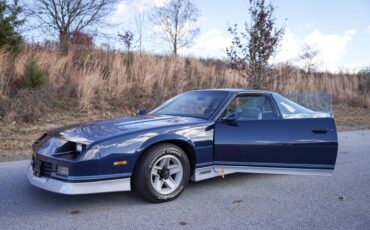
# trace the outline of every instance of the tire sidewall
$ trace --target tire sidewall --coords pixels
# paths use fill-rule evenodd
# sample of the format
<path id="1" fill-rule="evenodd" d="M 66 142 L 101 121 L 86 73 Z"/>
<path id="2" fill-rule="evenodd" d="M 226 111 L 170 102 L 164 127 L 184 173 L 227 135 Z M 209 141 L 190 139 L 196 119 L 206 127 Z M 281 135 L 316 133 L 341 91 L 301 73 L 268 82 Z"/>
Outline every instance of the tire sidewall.
<path id="1" fill-rule="evenodd" d="M 164 201 L 168 201 L 173 199 L 180 195 L 183 190 L 187 184 L 190 174 L 190 168 L 188 159 L 184 152 L 174 147 L 163 148 L 159 149 L 152 154 L 152 157 L 149 158 L 147 167 L 145 167 L 145 176 L 146 180 L 145 180 L 148 191 L 153 197 L 155 200 Z M 153 187 L 151 181 L 151 171 L 154 165 L 158 159 L 162 157 L 169 155 L 176 157 L 181 163 L 183 168 L 183 175 L 182 180 L 179 187 L 173 192 L 169 194 L 161 194 L 156 191 Z"/>

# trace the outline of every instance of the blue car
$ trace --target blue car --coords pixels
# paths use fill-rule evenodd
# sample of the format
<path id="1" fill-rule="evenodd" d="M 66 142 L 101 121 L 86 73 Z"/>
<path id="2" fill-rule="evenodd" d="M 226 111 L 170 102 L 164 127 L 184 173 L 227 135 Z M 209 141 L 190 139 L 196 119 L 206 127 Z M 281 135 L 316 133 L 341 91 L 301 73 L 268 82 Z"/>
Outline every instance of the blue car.
<path id="1" fill-rule="evenodd" d="M 173 200 L 181 194 L 189 180 L 199 181 L 232 173 L 259 173 L 313 175 L 332 175 L 335 165 L 338 146 L 336 127 L 332 113 L 315 112 L 285 98 L 279 94 L 267 91 L 236 89 L 213 89 L 186 92 L 176 96 L 148 113 L 141 109 L 135 117 L 125 117 L 68 126 L 45 133 L 33 144 L 34 152 L 28 174 L 28 178 L 31 184 L 42 189 L 63 194 L 85 194 L 134 190 L 144 198 L 153 202 L 161 202 Z"/>

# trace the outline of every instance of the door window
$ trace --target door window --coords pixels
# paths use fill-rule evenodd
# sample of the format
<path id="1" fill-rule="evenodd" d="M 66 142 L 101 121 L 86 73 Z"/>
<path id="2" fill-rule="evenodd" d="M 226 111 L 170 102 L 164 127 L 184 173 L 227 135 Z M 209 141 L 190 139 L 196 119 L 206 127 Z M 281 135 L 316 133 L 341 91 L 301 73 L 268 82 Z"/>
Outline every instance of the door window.
<path id="1" fill-rule="evenodd" d="M 331 117 L 331 114 L 326 112 L 319 112 L 313 111 L 298 104 L 274 92 L 273 96 L 281 112 L 283 119 L 291 119 L 312 118 L 320 118 Z"/>
<path id="2" fill-rule="evenodd" d="M 240 95 L 233 99 L 233 100 L 228 106 L 221 117 L 226 117 L 233 116 L 236 120 L 240 121 L 255 120 L 272 120 L 278 118 L 269 98 L 263 95 Z"/>

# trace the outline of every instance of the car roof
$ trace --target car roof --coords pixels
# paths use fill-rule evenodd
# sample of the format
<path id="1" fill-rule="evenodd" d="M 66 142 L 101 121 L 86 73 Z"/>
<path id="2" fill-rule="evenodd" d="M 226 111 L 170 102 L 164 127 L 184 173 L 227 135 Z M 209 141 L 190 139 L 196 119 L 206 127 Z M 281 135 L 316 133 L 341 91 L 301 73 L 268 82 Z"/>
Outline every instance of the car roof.
<path id="1" fill-rule="evenodd" d="M 255 93 L 262 94 L 266 94 L 271 93 L 270 91 L 260 90 L 246 89 L 236 88 L 238 89 L 232 88 L 222 88 L 218 89 L 208 89 L 192 90 L 195 91 L 221 91 L 228 92 L 236 94 L 244 93 L 248 93 L 252 94 Z"/>

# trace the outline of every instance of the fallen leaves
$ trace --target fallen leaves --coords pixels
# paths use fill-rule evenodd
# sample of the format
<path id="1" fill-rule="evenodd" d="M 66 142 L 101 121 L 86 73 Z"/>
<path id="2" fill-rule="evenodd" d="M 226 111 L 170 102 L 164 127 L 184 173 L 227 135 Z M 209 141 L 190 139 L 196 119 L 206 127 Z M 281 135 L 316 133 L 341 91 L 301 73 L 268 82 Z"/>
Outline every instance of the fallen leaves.
<path id="1" fill-rule="evenodd" d="M 180 220 L 179 225 L 187 225 L 188 223 L 185 219 L 181 221 Z"/>
<path id="2" fill-rule="evenodd" d="M 75 215 L 79 214 L 82 212 L 79 210 L 72 210 L 70 213 L 70 214 Z"/>
<path id="3" fill-rule="evenodd" d="M 234 204 L 238 204 L 244 201 L 240 200 L 235 200 L 231 203 Z"/>

